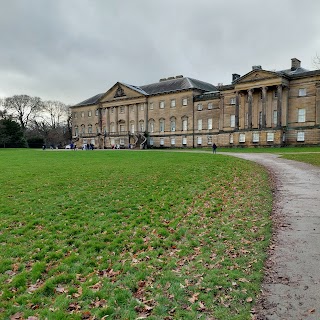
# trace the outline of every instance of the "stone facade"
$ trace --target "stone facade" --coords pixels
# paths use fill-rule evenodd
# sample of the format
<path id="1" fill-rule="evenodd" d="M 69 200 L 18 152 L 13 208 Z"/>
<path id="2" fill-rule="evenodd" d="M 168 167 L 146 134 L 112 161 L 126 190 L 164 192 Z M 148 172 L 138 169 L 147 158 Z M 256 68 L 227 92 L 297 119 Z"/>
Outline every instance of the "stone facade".
<path id="1" fill-rule="evenodd" d="M 207 147 L 215 143 L 219 146 L 232 147 L 241 147 L 299 145 L 316 145 L 320 143 L 320 70 L 309 71 L 302 68 L 299 60 L 293 57 L 290 70 L 272 71 L 263 70 L 261 66 L 253 66 L 251 71 L 244 75 L 232 74 L 232 84 L 215 86 L 202 81 L 180 76 L 161 79 L 159 82 L 139 87 L 118 82 L 106 92 L 93 97 L 72 107 L 73 131 L 73 142 L 79 146 L 89 143 L 94 144 L 97 148 L 130 147 L 176 148 Z"/>

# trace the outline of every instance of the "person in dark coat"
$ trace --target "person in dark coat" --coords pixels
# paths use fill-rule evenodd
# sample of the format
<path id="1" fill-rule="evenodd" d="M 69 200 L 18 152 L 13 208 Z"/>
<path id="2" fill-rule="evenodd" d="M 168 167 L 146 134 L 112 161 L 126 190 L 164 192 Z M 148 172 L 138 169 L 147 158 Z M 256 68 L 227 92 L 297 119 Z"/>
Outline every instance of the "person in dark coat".
<path id="1" fill-rule="evenodd" d="M 217 146 L 214 142 L 212 145 L 212 147 L 213 153 L 216 154 Z"/>

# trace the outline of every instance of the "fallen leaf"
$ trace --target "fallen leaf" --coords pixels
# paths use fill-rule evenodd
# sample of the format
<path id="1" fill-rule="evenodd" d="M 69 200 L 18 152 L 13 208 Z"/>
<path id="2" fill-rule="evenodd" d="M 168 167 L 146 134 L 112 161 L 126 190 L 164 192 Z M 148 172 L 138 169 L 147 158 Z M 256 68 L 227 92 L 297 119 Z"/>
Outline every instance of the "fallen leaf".
<path id="1" fill-rule="evenodd" d="M 191 303 L 196 303 L 194 302 L 198 300 L 199 293 L 194 293 L 196 294 L 193 294 L 191 298 L 190 298 L 187 300 Z"/>

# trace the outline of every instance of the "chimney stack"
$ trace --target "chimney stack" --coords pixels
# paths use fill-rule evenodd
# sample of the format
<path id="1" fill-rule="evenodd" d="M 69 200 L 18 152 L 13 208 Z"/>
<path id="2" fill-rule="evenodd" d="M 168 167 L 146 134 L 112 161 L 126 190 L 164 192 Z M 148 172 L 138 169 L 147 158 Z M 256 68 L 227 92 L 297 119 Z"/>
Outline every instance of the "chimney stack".
<path id="1" fill-rule="evenodd" d="M 291 61 L 291 70 L 293 71 L 301 67 L 301 62 L 300 60 L 296 58 L 292 58 Z"/>
<path id="2" fill-rule="evenodd" d="M 254 65 L 253 67 L 252 65 L 252 70 L 262 70 L 262 69 L 261 65 Z"/>

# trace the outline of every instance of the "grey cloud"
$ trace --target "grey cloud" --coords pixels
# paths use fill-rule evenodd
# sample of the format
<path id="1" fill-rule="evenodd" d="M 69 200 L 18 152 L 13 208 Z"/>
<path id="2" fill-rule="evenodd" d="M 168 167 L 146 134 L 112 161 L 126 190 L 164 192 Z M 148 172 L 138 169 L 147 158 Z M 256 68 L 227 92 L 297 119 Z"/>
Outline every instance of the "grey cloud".
<path id="1" fill-rule="evenodd" d="M 292 57 L 300 58 L 304 67 L 311 68 L 312 59 L 319 51 L 320 41 L 317 36 L 320 30 L 320 23 L 317 15 L 320 10 L 320 2 L 316 0 L 309 0 L 307 6 L 297 0 L 267 1 L 250 0 L 238 1 L 197 0 L 197 2 L 189 0 L 164 0 L 160 1 L 140 0 L 107 1 L 99 0 L 53 0 L 16 0 L 6 1 L 2 0 L 0 15 L 0 39 L 2 46 L 0 53 L 0 95 L 26 94 L 39 96 L 44 99 L 60 100 L 67 103 L 76 103 L 98 93 L 108 90 L 117 80 L 138 85 L 154 82 L 163 77 L 180 74 L 197 78 L 215 84 L 219 82 L 230 83 L 232 73 L 236 72 L 242 74 L 249 72 L 252 65 L 260 64 L 267 69 L 277 69 L 288 68 Z"/>

